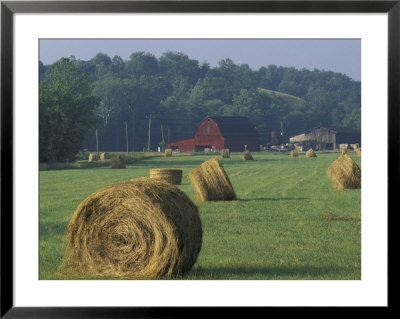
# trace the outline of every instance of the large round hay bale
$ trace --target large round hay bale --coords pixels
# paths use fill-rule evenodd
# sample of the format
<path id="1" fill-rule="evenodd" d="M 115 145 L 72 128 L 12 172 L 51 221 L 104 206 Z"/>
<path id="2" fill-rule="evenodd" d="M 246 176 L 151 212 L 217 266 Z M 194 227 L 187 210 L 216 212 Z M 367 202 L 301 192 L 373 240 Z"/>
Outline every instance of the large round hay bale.
<path id="1" fill-rule="evenodd" d="M 310 148 L 306 153 L 306 157 L 317 157 L 317 156 L 313 149 Z"/>
<path id="2" fill-rule="evenodd" d="M 222 149 L 221 154 L 223 159 L 224 158 L 230 158 L 230 149 Z"/>
<path id="3" fill-rule="evenodd" d="M 165 149 L 164 153 L 165 155 L 165 157 L 172 157 L 172 149 Z"/>
<path id="4" fill-rule="evenodd" d="M 98 161 L 99 159 L 98 154 L 94 153 L 90 153 L 89 156 L 88 161 L 91 162 Z"/>
<path id="5" fill-rule="evenodd" d="M 189 178 L 194 187 L 196 198 L 202 202 L 209 201 L 217 201 L 234 200 L 236 199 L 236 195 L 229 179 L 222 165 L 217 157 L 214 156 L 210 159 L 189 172 Z"/>
<path id="6" fill-rule="evenodd" d="M 182 169 L 159 168 L 158 168 L 154 169 L 150 169 L 150 178 L 155 178 L 164 180 L 175 185 L 180 185 L 182 180 Z"/>
<path id="7" fill-rule="evenodd" d="M 81 202 L 73 214 L 68 226 L 67 235 L 67 248 L 60 269 L 60 273 L 69 276 L 83 276 L 134 279 L 154 279 L 164 277 L 169 277 L 184 273 L 190 270 L 196 261 L 202 245 L 202 226 L 197 207 L 184 193 L 175 186 L 164 181 L 147 178 L 141 178 L 107 186 L 97 191 Z"/>
<path id="8" fill-rule="evenodd" d="M 361 170 L 349 154 L 344 154 L 332 163 L 327 170 L 327 175 L 330 177 L 334 184 L 336 189 L 357 189 L 361 188 Z"/>
<path id="9" fill-rule="evenodd" d="M 110 154 L 108 152 L 104 152 L 100 154 L 100 158 L 101 160 L 105 160 L 110 159 Z"/>
<path id="10" fill-rule="evenodd" d="M 242 159 L 245 160 L 253 160 L 252 153 L 251 155 L 250 151 L 247 150 L 243 152 L 242 155 Z"/>
<path id="11" fill-rule="evenodd" d="M 293 149 L 290 153 L 290 156 L 293 157 L 297 157 L 298 156 L 298 152 L 297 149 Z"/>
<path id="12" fill-rule="evenodd" d="M 114 169 L 125 169 L 126 167 L 126 163 L 122 156 L 118 155 L 118 156 L 113 157 L 110 161 L 111 168 Z"/>

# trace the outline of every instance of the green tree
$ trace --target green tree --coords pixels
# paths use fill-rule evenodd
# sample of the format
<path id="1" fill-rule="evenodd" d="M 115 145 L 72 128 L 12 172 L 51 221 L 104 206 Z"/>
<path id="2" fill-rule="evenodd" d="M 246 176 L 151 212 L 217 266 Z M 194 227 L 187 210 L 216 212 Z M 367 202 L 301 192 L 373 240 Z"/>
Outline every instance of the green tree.
<path id="1" fill-rule="evenodd" d="M 187 78 L 191 84 L 195 84 L 199 78 L 200 72 L 199 62 L 197 60 L 191 59 L 186 55 L 180 52 L 166 51 L 159 59 L 160 74 L 167 77 L 171 80 L 177 77 L 182 76 Z M 203 64 L 202 72 L 207 72 L 207 67 Z"/>
<path id="2" fill-rule="evenodd" d="M 361 129 L 361 110 L 359 109 L 353 109 L 350 115 L 347 116 L 343 121 L 343 125 L 354 129 L 359 130 Z"/>
<path id="3" fill-rule="evenodd" d="M 83 141 L 88 131 L 95 128 L 97 121 L 94 111 L 99 102 L 99 98 L 92 95 L 87 76 L 79 69 L 75 66 L 75 60 L 67 58 L 63 58 L 52 65 L 48 81 L 41 81 L 39 87 L 39 155 L 40 162 L 61 161 L 70 161 L 74 160 L 77 153 L 81 150 Z"/>
<path id="4" fill-rule="evenodd" d="M 126 68 L 129 75 L 139 78 L 143 75 L 154 75 L 158 74 L 158 62 L 155 56 L 152 54 L 141 51 L 134 53 L 130 55 L 130 59 L 126 63 Z"/>

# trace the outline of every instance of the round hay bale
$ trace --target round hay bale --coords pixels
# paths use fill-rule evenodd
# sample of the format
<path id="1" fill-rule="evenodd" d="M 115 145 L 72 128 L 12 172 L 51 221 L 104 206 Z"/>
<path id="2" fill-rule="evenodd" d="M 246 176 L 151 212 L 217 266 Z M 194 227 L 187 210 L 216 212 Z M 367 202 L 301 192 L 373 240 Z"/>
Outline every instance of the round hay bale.
<path id="1" fill-rule="evenodd" d="M 147 178 L 140 178 L 115 184 L 100 189 L 81 202 L 73 214 L 68 226 L 67 235 L 67 247 L 59 272 L 64 275 L 99 277 L 114 277 L 128 279 L 152 279 L 175 276 L 189 271 L 196 261 L 202 245 L 202 226 L 197 207 L 184 193 L 175 186 L 165 181 Z"/>
<path id="2" fill-rule="evenodd" d="M 253 160 L 252 153 L 251 155 L 250 151 L 247 150 L 243 152 L 242 155 L 242 159 L 245 160 Z"/>
<path id="3" fill-rule="evenodd" d="M 298 156 L 298 152 L 297 149 L 293 149 L 290 153 L 290 156 L 293 157 L 297 157 Z"/>
<path id="4" fill-rule="evenodd" d="M 111 168 L 114 169 L 125 169 L 126 167 L 126 163 L 122 156 L 118 155 L 118 156 L 113 157 L 110 161 Z"/>
<path id="5" fill-rule="evenodd" d="M 348 154 L 349 156 L 351 154 L 351 150 L 349 149 L 347 149 L 343 148 L 341 154 L 344 155 Z"/>
<path id="6" fill-rule="evenodd" d="M 202 202 L 211 201 L 227 201 L 236 199 L 236 195 L 229 179 L 222 165 L 217 157 L 214 156 L 210 159 L 189 172 L 189 178 L 194 187 L 196 198 Z"/>
<path id="7" fill-rule="evenodd" d="M 361 157 L 361 150 L 362 149 L 358 148 L 356 150 L 358 157 Z"/>
<path id="8" fill-rule="evenodd" d="M 317 157 L 317 156 L 313 149 L 310 148 L 306 153 L 306 157 Z"/>
<path id="9" fill-rule="evenodd" d="M 150 178 L 156 178 L 164 180 L 175 185 L 180 185 L 182 180 L 182 169 L 177 169 L 161 168 L 157 168 L 155 169 L 150 169 Z"/>
<path id="10" fill-rule="evenodd" d="M 334 184 L 336 189 L 357 189 L 361 188 L 361 170 L 349 154 L 344 154 L 332 163 L 327 170 L 327 175 L 330 177 Z"/>
<path id="11" fill-rule="evenodd" d="M 101 160 L 105 160 L 110 159 L 110 156 L 108 152 L 103 152 L 102 154 L 101 152 L 100 158 Z"/>
<path id="12" fill-rule="evenodd" d="M 221 154 L 223 159 L 224 158 L 230 158 L 230 149 L 222 149 Z"/>
<path id="13" fill-rule="evenodd" d="M 165 149 L 164 153 L 165 155 L 165 157 L 172 157 L 172 149 Z"/>
<path id="14" fill-rule="evenodd" d="M 88 161 L 91 162 L 98 161 L 99 159 L 98 154 L 94 153 L 90 153 L 89 156 Z"/>

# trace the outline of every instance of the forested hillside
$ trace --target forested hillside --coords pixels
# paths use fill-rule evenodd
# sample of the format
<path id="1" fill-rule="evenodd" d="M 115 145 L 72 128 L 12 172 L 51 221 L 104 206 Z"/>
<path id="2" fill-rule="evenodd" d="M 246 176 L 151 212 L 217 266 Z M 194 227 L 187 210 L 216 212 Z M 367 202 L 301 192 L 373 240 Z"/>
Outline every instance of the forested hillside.
<path id="1" fill-rule="evenodd" d="M 91 99 L 99 98 L 90 116 L 86 115 L 87 127 L 85 147 L 95 149 L 95 125 L 90 124 L 93 118 L 97 121 L 99 149 L 109 151 L 126 151 L 126 136 L 128 137 L 129 151 L 140 151 L 148 147 L 149 119 L 151 114 L 151 149 L 156 150 L 163 138 L 166 142 L 191 137 L 200 121 L 207 115 L 239 115 L 248 117 L 255 125 L 260 134 L 262 143 L 270 142 L 271 131 L 280 131 L 282 125 L 286 135 L 320 125 L 346 126 L 355 129 L 361 129 L 361 83 L 353 80 L 343 74 L 329 71 L 298 69 L 266 64 L 257 70 L 253 70 L 246 64 L 236 64 L 230 59 L 221 60 L 217 67 L 212 67 L 206 62 L 200 62 L 180 52 L 166 52 L 158 58 L 148 52 L 134 52 L 126 62 L 119 56 L 110 57 L 101 53 L 88 61 L 77 60 L 72 57 L 64 60 L 78 70 L 87 81 L 89 89 L 84 92 Z M 42 94 L 45 87 L 51 85 L 51 74 L 60 71 L 56 64 L 44 66 L 40 61 L 39 66 Z M 41 101 L 41 111 L 51 109 L 51 97 L 47 97 L 45 109 Z M 41 123 L 41 134 L 51 134 L 45 128 L 46 124 Z"/>

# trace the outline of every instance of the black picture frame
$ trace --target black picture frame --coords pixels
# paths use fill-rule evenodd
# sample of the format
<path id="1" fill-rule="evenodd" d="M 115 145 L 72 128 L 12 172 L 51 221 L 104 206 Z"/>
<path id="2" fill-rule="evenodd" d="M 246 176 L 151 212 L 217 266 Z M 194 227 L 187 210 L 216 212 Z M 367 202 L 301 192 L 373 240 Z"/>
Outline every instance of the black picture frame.
<path id="1" fill-rule="evenodd" d="M 207 312 L 214 315 L 230 316 L 243 309 L 212 308 L 165 307 L 159 308 L 101 307 L 67 307 L 57 308 L 37 307 L 31 308 L 15 307 L 13 301 L 13 169 L 13 104 L 13 17 L 15 13 L 124 13 L 128 12 L 195 13 L 227 12 L 250 13 L 264 12 L 277 13 L 388 13 L 388 160 L 388 213 L 396 207 L 395 201 L 399 184 L 399 173 L 398 169 L 400 144 L 399 132 L 400 76 L 400 0 L 392 1 L 281 1 L 277 0 L 273 1 L 98 1 L 1 1 L 1 240 L 1 318 L 146 318 L 169 318 L 203 316 Z M 253 311 L 269 313 L 277 308 L 262 308 L 245 309 L 246 317 Z M 387 306 L 382 308 L 390 309 L 390 298 Z M 390 242 L 388 237 L 388 248 Z"/>

